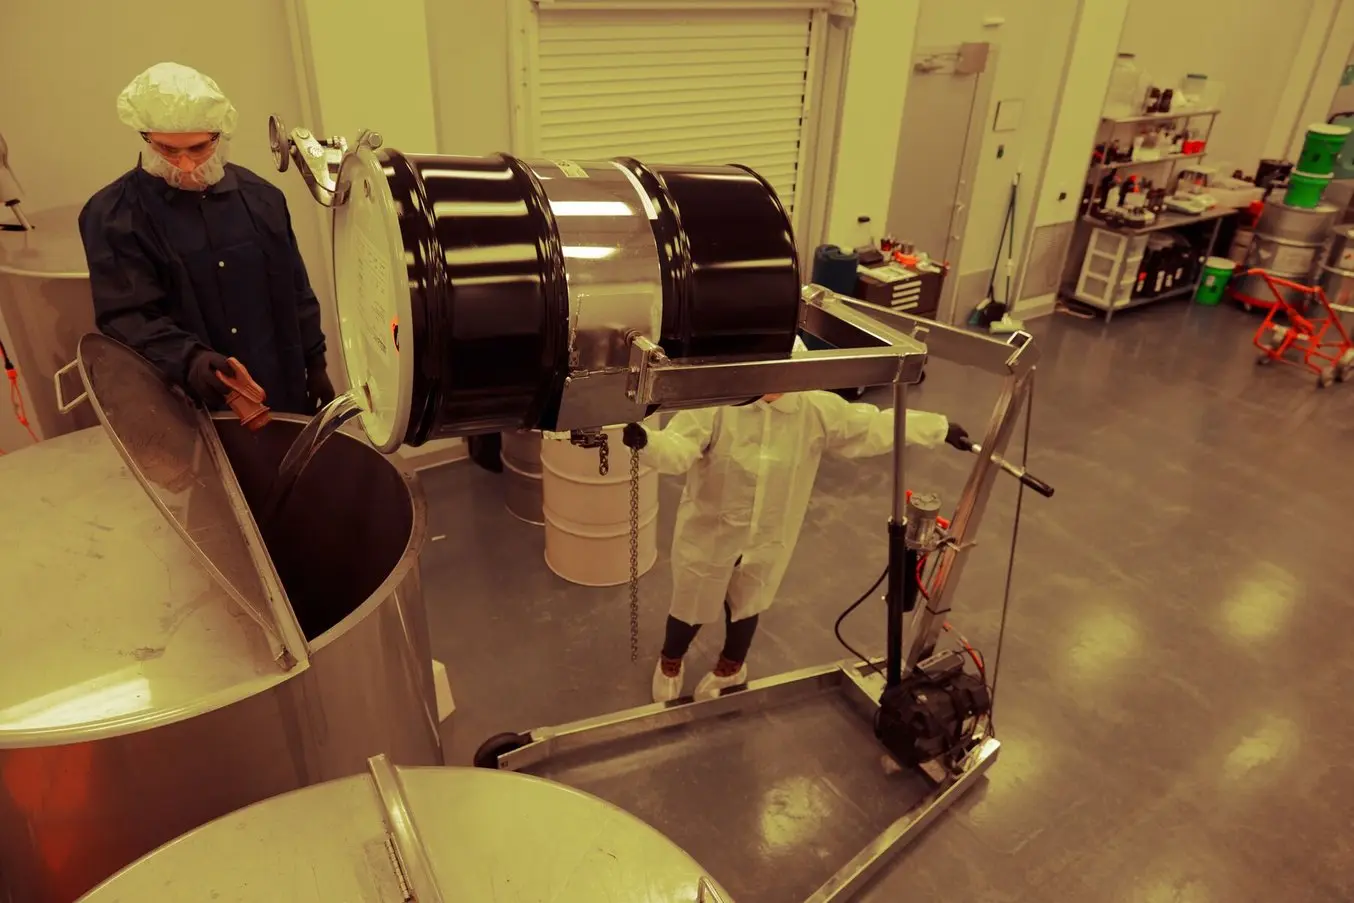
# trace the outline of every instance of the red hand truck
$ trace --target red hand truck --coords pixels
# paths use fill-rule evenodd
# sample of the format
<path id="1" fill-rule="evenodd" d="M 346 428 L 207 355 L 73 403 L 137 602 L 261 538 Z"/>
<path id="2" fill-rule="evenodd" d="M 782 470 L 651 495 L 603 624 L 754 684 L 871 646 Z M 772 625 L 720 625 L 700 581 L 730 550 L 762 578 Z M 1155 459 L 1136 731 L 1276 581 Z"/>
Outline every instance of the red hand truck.
<path id="1" fill-rule="evenodd" d="M 1305 286 L 1277 277 L 1262 269 L 1251 269 L 1247 275 L 1258 275 L 1262 277 L 1277 300 L 1254 335 L 1253 344 L 1263 352 L 1256 364 L 1265 365 L 1275 361 L 1305 368 L 1317 374 L 1317 386 L 1324 389 L 1336 381 L 1344 381 L 1354 375 L 1354 346 L 1340 320 L 1339 313 L 1330 302 L 1321 287 Z M 1302 299 L 1301 309 L 1286 298 L 1280 287 L 1299 293 Z M 1300 360 L 1286 356 L 1293 350 L 1301 356 Z"/>

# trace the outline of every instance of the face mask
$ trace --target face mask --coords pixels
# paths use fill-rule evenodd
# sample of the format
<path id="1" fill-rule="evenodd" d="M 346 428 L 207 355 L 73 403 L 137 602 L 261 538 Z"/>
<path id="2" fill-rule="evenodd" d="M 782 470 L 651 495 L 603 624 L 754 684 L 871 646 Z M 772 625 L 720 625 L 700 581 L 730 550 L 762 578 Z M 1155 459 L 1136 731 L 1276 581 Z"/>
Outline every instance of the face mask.
<path id="1" fill-rule="evenodd" d="M 141 153 L 142 168 L 153 175 L 163 179 L 172 186 L 181 190 L 202 191 L 221 181 L 225 174 L 225 166 L 228 155 L 228 142 L 222 138 L 210 157 L 196 164 L 195 168 L 186 172 L 153 150 Z"/>

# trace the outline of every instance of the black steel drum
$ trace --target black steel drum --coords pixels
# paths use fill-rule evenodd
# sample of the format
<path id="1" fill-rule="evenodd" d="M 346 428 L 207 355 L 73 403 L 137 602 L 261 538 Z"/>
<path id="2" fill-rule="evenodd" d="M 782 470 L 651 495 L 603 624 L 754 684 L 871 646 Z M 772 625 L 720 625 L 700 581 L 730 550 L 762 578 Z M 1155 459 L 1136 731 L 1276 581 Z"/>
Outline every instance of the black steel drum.
<path id="1" fill-rule="evenodd" d="M 611 162 L 525 161 L 506 155 L 472 158 L 360 149 L 343 160 L 335 216 L 336 283 L 345 361 L 352 387 L 362 395 L 363 427 L 382 451 L 439 438 L 522 428 L 566 429 L 573 422 L 609 423 L 639 418 L 592 376 L 628 368 L 632 333 L 658 341 L 670 358 L 789 353 L 796 333 L 801 280 L 790 221 L 770 185 L 746 167 L 648 166 L 630 159 Z"/>

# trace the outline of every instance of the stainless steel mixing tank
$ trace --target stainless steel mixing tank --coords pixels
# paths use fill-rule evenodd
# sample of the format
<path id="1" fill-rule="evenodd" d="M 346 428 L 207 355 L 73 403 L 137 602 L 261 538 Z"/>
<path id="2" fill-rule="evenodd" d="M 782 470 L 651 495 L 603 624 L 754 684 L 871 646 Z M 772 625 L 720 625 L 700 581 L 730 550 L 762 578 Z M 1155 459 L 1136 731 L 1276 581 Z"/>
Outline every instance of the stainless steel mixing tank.
<path id="1" fill-rule="evenodd" d="M 79 360 L 91 401 L 107 429 L 83 429 L 0 459 L 6 516 L 0 520 L 0 783 L 0 899 L 18 903 L 70 901 L 139 856 L 205 822 L 279 793 L 363 771 L 370 756 L 383 752 L 402 765 L 441 764 L 430 655 L 416 562 L 425 531 L 421 493 L 390 462 L 354 436 L 337 434 L 321 448 L 277 520 L 263 536 L 252 517 L 302 420 L 279 415 L 262 432 L 250 433 L 227 414 L 210 420 L 168 389 L 154 370 L 126 348 L 95 334 L 82 340 Z"/>

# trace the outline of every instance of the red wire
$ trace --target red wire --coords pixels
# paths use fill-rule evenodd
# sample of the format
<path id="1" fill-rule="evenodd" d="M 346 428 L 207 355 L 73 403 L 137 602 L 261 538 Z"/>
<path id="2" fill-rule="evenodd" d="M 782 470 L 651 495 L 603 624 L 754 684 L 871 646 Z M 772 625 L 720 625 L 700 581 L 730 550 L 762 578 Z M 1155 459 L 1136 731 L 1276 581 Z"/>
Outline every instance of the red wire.
<path id="1" fill-rule="evenodd" d="M 981 676 L 985 677 L 985 665 L 979 653 L 962 635 L 955 631 L 949 621 L 944 621 L 943 626 L 946 631 L 955 633 L 961 645 L 970 656 L 978 669 Z M 919 557 L 916 572 L 917 583 L 919 591 L 923 597 L 929 602 L 930 596 L 925 586 L 923 571 L 928 556 L 924 555 Z"/>
<path id="2" fill-rule="evenodd" d="M 31 426 L 27 417 L 25 405 L 18 384 L 18 375 L 16 369 L 11 366 L 5 370 L 11 387 L 10 395 L 12 408 L 19 424 L 23 426 L 34 443 L 40 442 L 39 438 Z"/>

